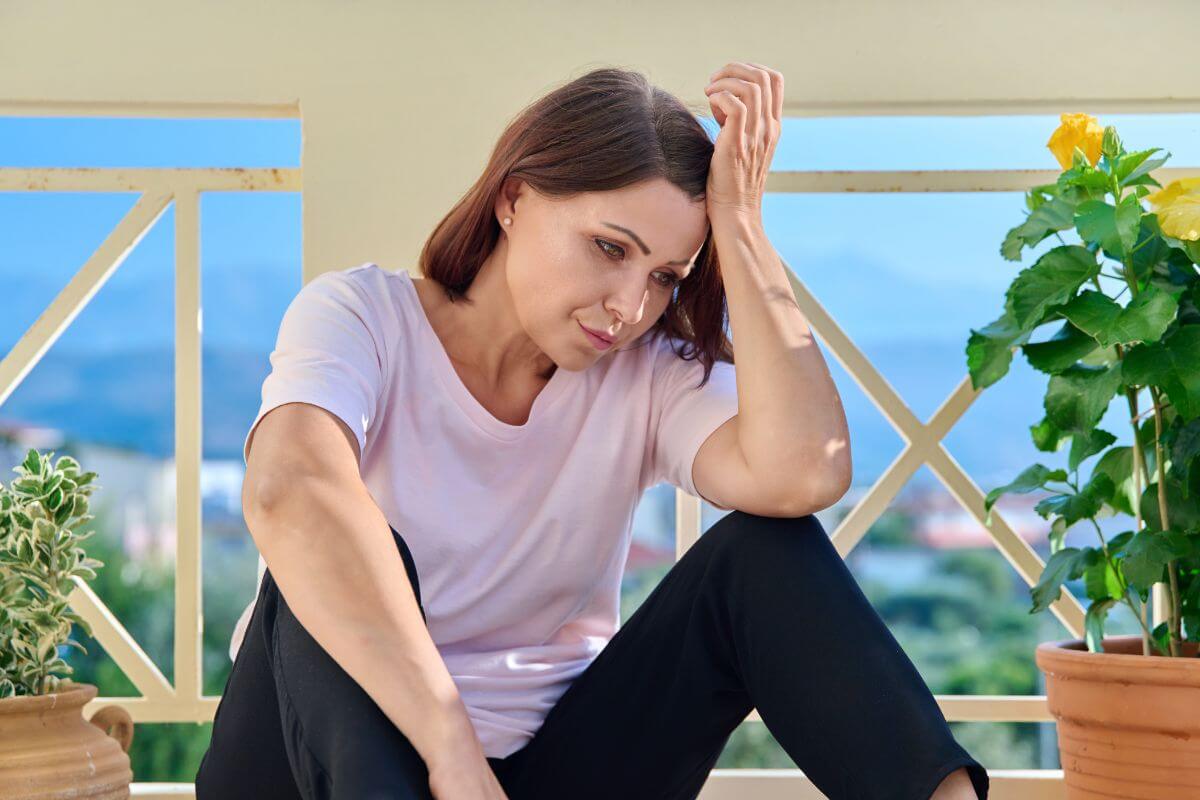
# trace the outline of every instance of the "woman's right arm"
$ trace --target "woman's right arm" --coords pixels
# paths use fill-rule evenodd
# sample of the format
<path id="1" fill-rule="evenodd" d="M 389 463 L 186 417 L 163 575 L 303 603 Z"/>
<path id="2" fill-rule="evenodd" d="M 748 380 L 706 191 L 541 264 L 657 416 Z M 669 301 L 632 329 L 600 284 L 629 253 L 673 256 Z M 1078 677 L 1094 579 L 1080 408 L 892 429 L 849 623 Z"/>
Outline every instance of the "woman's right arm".
<path id="1" fill-rule="evenodd" d="M 432 771 L 448 759 L 458 763 L 483 760 L 482 750 L 456 687 L 427 629 L 388 523 L 360 477 L 358 442 L 342 421 L 325 409 L 306 403 L 288 403 L 265 414 L 254 431 L 243 489 L 243 509 L 248 528 L 274 579 L 296 618 L 328 654 L 358 683 L 411 742 Z"/>

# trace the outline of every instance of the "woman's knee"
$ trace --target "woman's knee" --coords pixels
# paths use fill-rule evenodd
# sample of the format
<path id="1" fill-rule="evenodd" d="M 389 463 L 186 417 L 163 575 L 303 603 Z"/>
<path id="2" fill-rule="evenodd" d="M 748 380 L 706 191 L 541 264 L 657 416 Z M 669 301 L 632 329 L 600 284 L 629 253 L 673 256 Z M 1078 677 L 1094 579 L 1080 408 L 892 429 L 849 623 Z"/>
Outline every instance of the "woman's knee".
<path id="1" fill-rule="evenodd" d="M 734 510 L 713 525 L 702 537 L 713 537 L 714 555 L 752 564 L 774 563 L 781 559 L 787 560 L 801 557 L 822 562 L 831 552 L 836 553 L 823 526 L 814 514 L 795 517 L 770 517 Z"/>
<path id="2" fill-rule="evenodd" d="M 852 574 L 820 522 L 811 514 L 798 517 L 767 517 L 734 511 L 712 526 L 700 539 L 712 536 L 708 576 L 724 586 L 770 587 L 766 592 L 750 591 L 747 596 L 781 598 L 781 592 L 793 592 L 798 601 L 815 603 L 842 602 L 848 594 L 856 595 L 861 592 Z"/>

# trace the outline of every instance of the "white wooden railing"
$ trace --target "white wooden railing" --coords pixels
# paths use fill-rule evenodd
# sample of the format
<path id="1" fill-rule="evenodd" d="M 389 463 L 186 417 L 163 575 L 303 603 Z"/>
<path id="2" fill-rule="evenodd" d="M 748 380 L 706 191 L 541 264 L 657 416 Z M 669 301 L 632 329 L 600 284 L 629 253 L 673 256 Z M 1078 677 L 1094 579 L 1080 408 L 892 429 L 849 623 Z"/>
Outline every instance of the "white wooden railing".
<path id="1" fill-rule="evenodd" d="M 137 722 L 211 722 L 220 697 L 202 695 L 201 494 L 201 301 L 199 243 L 199 198 L 206 191 L 302 191 L 300 169 L 150 169 L 0 168 L 0 192 L 136 192 L 138 201 L 0 362 L 0 406 L 10 395 L 173 202 L 175 206 L 175 455 L 176 477 L 175 684 L 168 681 L 129 632 L 82 580 L 70 598 L 73 608 L 90 623 L 96 639 L 142 695 L 135 698 L 97 697 L 83 711 L 89 717 L 101 706 L 119 702 Z M 845 558 L 920 466 L 925 463 L 958 501 L 989 532 L 998 550 L 1031 587 L 1045 564 L 996 509 L 987 525 L 983 505 L 985 494 L 947 452 L 941 442 L 978 395 L 966 374 L 929 420 L 922 422 L 789 267 L 789 276 L 799 306 L 821 340 L 905 440 L 904 449 L 830 535 Z M 1057 170 L 950 170 L 946 171 L 866 171 L 772 172 L 766 189 L 773 193 L 858 192 L 1017 192 L 1056 179 Z M 822 797 L 798 770 L 714 770 L 702 796 L 706 800 L 747 797 L 763 800 Z M 1052 722 L 1044 696 L 935 696 L 949 721 Z M 1062 770 L 992 770 L 993 799 L 1037 800 L 1063 797 Z M 676 552 L 679 556 L 701 535 L 701 500 L 676 491 Z M 1066 590 L 1050 608 L 1072 636 L 1083 637 L 1085 611 Z M 194 797 L 192 784 L 141 783 L 132 787 L 135 798 Z M 1198 170 L 1179 168 L 1156 170 L 1155 177 L 1162 183 Z M 1162 620 L 1162 592 L 1155 592 L 1155 623 Z M 746 719 L 762 721 L 755 710 Z"/>

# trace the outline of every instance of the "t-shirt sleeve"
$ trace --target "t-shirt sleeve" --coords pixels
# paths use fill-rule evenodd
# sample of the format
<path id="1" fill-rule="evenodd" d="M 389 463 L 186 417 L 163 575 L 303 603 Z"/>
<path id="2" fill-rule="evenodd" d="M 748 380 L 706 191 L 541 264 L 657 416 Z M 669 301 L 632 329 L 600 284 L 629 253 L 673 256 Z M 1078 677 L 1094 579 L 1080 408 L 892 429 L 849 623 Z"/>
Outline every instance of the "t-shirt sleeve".
<path id="1" fill-rule="evenodd" d="M 738 406 L 735 368 L 733 364 L 719 361 L 714 363 L 708 382 L 702 388 L 696 388 L 703 377 L 703 364 L 697 359 L 684 361 L 668 346 L 657 354 L 651 410 L 653 435 L 651 464 L 652 474 L 651 486 L 665 481 L 720 508 L 727 510 L 699 494 L 693 481 L 692 471 L 696 454 L 705 440 L 722 424 L 737 414 Z"/>
<path id="2" fill-rule="evenodd" d="M 259 422 L 267 412 L 285 403 L 304 402 L 324 408 L 342 420 L 357 437 L 360 455 L 365 451 L 367 432 L 376 419 L 387 360 L 377 308 L 370 294 L 355 277 L 361 268 L 347 271 L 331 271 L 312 278 L 294 297 L 283 315 L 274 349 L 269 356 L 270 370 L 261 387 L 261 404 L 244 440 L 243 457 L 247 464 L 251 439 Z"/>

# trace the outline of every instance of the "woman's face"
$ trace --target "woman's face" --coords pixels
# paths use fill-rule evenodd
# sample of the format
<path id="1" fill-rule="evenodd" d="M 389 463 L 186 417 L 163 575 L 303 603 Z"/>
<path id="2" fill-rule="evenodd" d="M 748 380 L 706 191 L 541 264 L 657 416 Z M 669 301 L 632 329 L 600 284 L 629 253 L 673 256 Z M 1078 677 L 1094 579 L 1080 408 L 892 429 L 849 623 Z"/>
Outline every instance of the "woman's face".
<path id="1" fill-rule="evenodd" d="M 618 190 L 586 193 L 565 200 L 540 196 L 522 181 L 511 179 L 507 192 L 502 192 L 496 206 L 497 218 L 512 217 L 512 224 L 500 226 L 507 236 L 506 275 L 516 312 L 528 336 L 557 364 L 572 370 L 583 369 L 601 357 L 625 347 L 652 327 L 666 308 L 679 281 L 688 279 L 709 228 L 705 201 L 692 202 L 684 192 L 663 179 L 648 180 Z M 608 350 L 596 349 L 581 324 L 614 339 Z"/>

